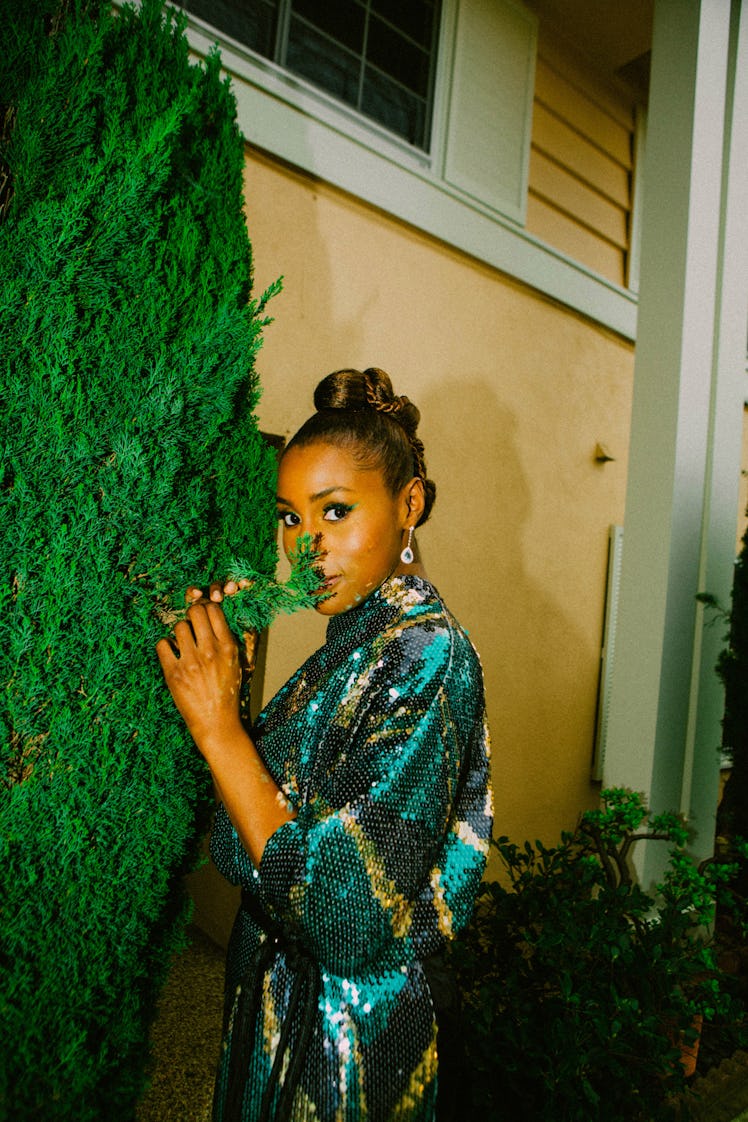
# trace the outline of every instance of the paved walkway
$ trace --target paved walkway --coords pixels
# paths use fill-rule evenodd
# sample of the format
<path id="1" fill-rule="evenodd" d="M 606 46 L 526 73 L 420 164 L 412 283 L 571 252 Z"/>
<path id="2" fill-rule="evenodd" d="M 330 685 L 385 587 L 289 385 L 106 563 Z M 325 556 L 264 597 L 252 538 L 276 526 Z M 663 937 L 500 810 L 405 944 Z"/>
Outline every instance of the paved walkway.
<path id="1" fill-rule="evenodd" d="M 159 1004 L 159 1014 L 152 1030 L 155 1068 L 150 1089 L 137 1108 L 136 1122 L 210 1122 L 213 1084 L 219 1054 L 221 1033 L 225 952 L 194 926 L 188 933 L 192 945 L 176 960 Z"/>
<path id="2" fill-rule="evenodd" d="M 741 1052 L 731 1059 L 725 1061 L 702 1078 L 696 1080 L 693 1089 L 694 1097 L 693 1122 L 748 1122 L 748 1053 Z"/>

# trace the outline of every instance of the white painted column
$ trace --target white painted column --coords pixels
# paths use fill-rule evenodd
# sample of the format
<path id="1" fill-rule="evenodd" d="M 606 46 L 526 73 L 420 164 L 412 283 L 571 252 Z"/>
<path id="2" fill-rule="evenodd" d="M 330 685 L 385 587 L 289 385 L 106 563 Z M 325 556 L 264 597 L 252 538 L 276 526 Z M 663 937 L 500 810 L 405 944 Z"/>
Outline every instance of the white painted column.
<path id="1" fill-rule="evenodd" d="M 644 790 L 654 810 L 683 809 L 695 827 L 694 852 L 701 857 L 711 852 L 717 799 L 722 692 L 714 668 L 724 629 L 705 626 L 704 611 L 694 597 L 704 590 L 729 603 L 737 507 L 748 300 L 746 215 L 748 211 L 748 127 L 746 11 L 740 0 L 656 0 L 644 189 L 639 306 L 629 471 L 617 635 L 603 782 Z M 661 856 L 654 847 L 642 859 L 644 883 L 657 876 Z"/>
<path id="2" fill-rule="evenodd" d="M 734 0 L 728 68 L 723 183 L 712 384 L 712 411 L 702 544 L 700 589 L 714 593 L 725 606 L 729 606 L 732 581 L 737 502 L 743 410 L 746 394 L 746 360 L 748 309 L 748 3 Z M 714 763 L 710 748 L 721 722 L 724 705 L 723 690 L 714 688 L 714 666 L 725 642 L 725 628 L 707 615 L 706 621 L 697 619 L 702 646 L 695 649 L 693 681 L 698 687 L 699 702 L 691 719 L 683 778 L 681 809 L 696 821 L 700 813 L 708 812 L 709 807 L 700 808 L 701 791 L 712 790 Z M 707 856 L 708 844 L 700 851 Z"/>

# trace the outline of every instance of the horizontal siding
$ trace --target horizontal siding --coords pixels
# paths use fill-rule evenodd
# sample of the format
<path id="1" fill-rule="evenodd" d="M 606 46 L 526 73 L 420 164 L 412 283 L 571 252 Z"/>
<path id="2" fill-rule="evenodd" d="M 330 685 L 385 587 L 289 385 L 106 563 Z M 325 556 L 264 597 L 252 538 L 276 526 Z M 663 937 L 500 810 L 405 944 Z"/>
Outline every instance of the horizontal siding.
<path id="1" fill-rule="evenodd" d="M 631 223 L 633 163 L 634 105 L 602 84 L 543 48 L 537 61 L 526 229 L 557 249 L 618 284 L 625 285 Z"/>
<path id="2" fill-rule="evenodd" d="M 611 243 L 625 253 L 627 249 L 627 233 L 628 209 L 607 199 L 570 171 L 533 150 L 531 155 L 530 172 L 533 194 L 544 199 L 547 204 L 555 206 L 564 214 Z"/>
<path id="3" fill-rule="evenodd" d="M 594 271 L 618 284 L 624 284 L 620 250 L 574 221 L 536 197 L 530 197 L 527 202 L 527 225 L 541 239 L 551 246 L 577 261 L 594 261 Z"/>
<path id="4" fill-rule="evenodd" d="M 613 116 L 605 105 L 601 104 L 593 91 L 580 88 L 566 76 L 555 71 L 543 58 L 537 60 L 535 95 L 536 101 L 558 112 L 560 117 L 567 120 L 583 135 L 624 166 L 631 168 L 631 153 L 630 142 L 633 125 L 633 111 L 629 123 L 623 123 L 620 114 Z"/>
<path id="5" fill-rule="evenodd" d="M 541 103 L 536 100 L 534 107 L 533 134 L 533 146 L 536 151 L 563 167 L 605 197 L 624 208 L 628 208 L 630 201 L 630 168 L 621 164 L 564 121 L 557 118 Z"/>
<path id="6" fill-rule="evenodd" d="M 530 196 L 528 200 L 527 227 L 540 239 L 575 260 L 584 262 L 589 268 L 619 285 L 624 286 L 624 261 L 621 251 L 592 232 L 580 226 L 577 221 L 568 217 L 536 196 Z"/>

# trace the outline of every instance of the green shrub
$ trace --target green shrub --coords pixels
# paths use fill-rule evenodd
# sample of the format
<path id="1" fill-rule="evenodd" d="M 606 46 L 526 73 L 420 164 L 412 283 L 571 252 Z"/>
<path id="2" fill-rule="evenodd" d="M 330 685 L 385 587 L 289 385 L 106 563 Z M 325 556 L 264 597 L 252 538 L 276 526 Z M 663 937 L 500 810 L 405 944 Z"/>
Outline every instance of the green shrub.
<path id="1" fill-rule="evenodd" d="M 748 531 L 743 539 L 741 550 L 735 566 L 730 610 L 728 619 L 729 627 L 726 646 L 720 657 L 717 668 L 725 689 L 725 710 L 723 722 L 723 745 L 732 766 L 720 807 L 718 823 L 720 831 L 728 836 L 748 838 Z M 748 897 L 748 863 L 744 863 L 741 874 L 742 893 Z M 722 616 L 726 615 L 711 597 L 701 597 Z"/>
<path id="2" fill-rule="evenodd" d="M 734 866 L 712 862 L 697 870 L 685 851 L 687 832 L 675 815 L 650 816 L 640 796 L 618 788 L 602 793 L 602 810 L 584 814 L 575 833 L 563 835 L 557 846 L 511 844 L 505 837 L 494 841 L 504 871 L 504 883 L 488 882 L 483 885 L 471 926 L 454 947 L 453 958 L 464 994 L 471 1106 L 477 1118 L 531 1122 L 651 1122 L 672 1117 L 673 1098 L 686 1084 L 678 1043 L 695 1038 L 694 1016 L 724 1014 L 731 1000 L 721 985 L 713 947 L 706 935 L 717 895 L 727 892 Z M 635 883 L 628 863 L 633 842 L 646 837 L 669 843 L 669 863 L 655 897 Z"/>
<path id="3" fill-rule="evenodd" d="M 186 923 L 181 874 L 194 864 L 206 818 L 209 777 L 166 693 L 153 647 L 164 631 L 159 619 L 188 584 L 226 572 L 233 556 L 264 575 L 275 570 L 274 458 L 256 430 L 256 356 L 265 301 L 250 303 L 251 255 L 243 214 L 243 146 L 217 56 L 193 66 L 181 26 L 153 0 L 114 11 L 105 0 L 34 0 L 4 6 L 0 76 L 0 357 L 0 667 L 0 1117 L 18 1120 L 130 1120 L 146 1077 L 148 1029 L 158 991 Z"/>

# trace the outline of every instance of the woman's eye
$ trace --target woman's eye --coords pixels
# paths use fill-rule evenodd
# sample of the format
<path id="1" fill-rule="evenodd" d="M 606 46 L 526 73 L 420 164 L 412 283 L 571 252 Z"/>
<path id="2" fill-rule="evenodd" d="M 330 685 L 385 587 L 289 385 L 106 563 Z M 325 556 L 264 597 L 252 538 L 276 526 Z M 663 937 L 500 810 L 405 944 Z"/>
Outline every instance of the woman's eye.
<path id="1" fill-rule="evenodd" d="M 299 525 L 300 521 L 299 515 L 292 511 L 284 511 L 280 510 L 278 513 L 278 519 L 283 522 L 284 526 L 290 528 Z"/>
<path id="2" fill-rule="evenodd" d="M 353 508 L 346 504 L 334 504 L 325 508 L 324 515 L 324 519 L 330 521 L 338 521 L 346 517 Z"/>

